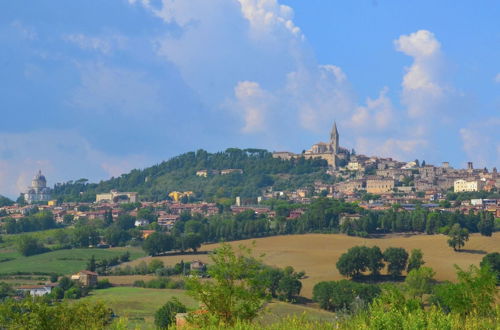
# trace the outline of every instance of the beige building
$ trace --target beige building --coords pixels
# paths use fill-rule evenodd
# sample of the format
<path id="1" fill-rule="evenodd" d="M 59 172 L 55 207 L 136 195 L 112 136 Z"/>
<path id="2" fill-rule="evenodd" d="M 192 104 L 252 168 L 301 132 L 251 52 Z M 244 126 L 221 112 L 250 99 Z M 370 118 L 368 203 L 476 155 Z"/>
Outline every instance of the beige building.
<path id="1" fill-rule="evenodd" d="M 111 190 L 109 193 L 97 194 L 96 195 L 96 203 L 103 202 L 124 203 L 133 203 L 137 202 L 137 193 L 135 192 L 119 192 L 115 190 Z"/>
<path id="2" fill-rule="evenodd" d="M 83 270 L 71 276 L 71 279 L 74 280 L 79 281 L 83 286 L 90 287 L 97 285 L 98 279 L 98 274 L 94 272 L 86 270 Z"/>
<path id="3" fill-rule="evenodd" d="M 357 161 L 350 161 L 347 166 L 347 169 L 353 171 L 359 171 L 364 170 L 363 166 Z"/>
<path id="4" fill-rule="evenodd" d="M 459 179 L 454 182 L 454 192 L 471 192 L 478 191 L 482 190 L 483 186 L 483 182 L 479 180 L 469 180 Z"/>
<path id="5" fill-rule="evenodd" d="M 343 193 L 352 193 L 355 191 L 363 190 L 364 188 L 364 181 L 362 180 L 352 180 L 350 181 L 341 182 L 336 184 L 335 183 L 334 189 L 336 192 Z"/>
<path id="6" fill-rule="evenodd" d="M 391 179 L 375 178 L 371 179 L 366 180 L 366 190 L 368 193 L 379 194 L 389 193 L 393 191 L 393 189 L 395 186 L 395 180 Z"/>

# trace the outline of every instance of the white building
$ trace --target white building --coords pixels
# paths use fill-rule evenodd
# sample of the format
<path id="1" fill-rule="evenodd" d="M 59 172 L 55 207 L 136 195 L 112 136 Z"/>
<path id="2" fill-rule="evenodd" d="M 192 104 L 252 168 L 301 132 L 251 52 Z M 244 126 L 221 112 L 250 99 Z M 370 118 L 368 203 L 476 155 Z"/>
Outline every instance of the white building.
<path id="1" fill-rule="evenodd" d="M 479 180 L 470 180 L 470 181 L 462 179 L 460 179 L 454 181 L 454 192 L 469 192 L 480 191 L 482 188 L 483 182 Z"/>
<path id="2" fill-rule="evenodd" d="M 56 284 L 48 284 L 46 285 L 32 285 L 19 287 L 18 290 L 24 292 L 24 293 L 28 293 L 32 296 L 42 296 L 48 294 L 50 294 L 53 288 L 54 287 L 58 285 Z"/>
<path id="3" fill-rule="evenodd" d="M 26 192 L 23 195 L 26 202 L 30 204 L 36 202 L 45 202 L 51 199 L 50 192 L 51 194 L 51 189 L 47 187 L 47 182 L 45 176 L 39 171 L 32 180 L 31 187 L 28 187 Z"/>

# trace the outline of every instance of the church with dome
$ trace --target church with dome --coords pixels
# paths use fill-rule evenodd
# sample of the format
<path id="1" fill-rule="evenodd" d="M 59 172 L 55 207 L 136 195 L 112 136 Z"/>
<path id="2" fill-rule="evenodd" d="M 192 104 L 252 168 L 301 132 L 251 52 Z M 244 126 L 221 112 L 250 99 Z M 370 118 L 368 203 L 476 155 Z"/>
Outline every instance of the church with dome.
<path id="1" fill-rule="evenodd" d="M 45 177 L 40 170 L 33 179 L 31 183 L 31 187 L 28 187 L 26 192 L 24 194 L 24 198 L 26 202 L 30 204 L 32 203 L 49 201 L 51 197 L 51 189 L 47 187 L 47 182 Z"/>

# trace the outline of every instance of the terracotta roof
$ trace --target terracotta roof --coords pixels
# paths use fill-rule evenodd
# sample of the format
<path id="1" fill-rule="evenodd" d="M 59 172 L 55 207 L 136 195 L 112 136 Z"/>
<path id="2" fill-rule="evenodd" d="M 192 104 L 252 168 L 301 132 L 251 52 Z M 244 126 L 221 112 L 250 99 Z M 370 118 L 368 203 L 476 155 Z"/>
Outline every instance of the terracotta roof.
<path id="1" fill-rule="evenodd" d="M 94 272 L 86 270 L 83 270 L 78 272 L 80 274 L 92 275 L 96 275 L 97 276 L 98 274 Z"/>

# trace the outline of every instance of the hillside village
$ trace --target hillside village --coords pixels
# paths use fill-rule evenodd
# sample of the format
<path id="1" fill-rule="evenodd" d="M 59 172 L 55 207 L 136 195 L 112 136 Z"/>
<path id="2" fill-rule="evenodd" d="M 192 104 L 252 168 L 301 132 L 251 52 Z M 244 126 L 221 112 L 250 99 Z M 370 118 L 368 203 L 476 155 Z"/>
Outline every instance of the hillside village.
<path id="1" fill-rule="evenodd" d="M 252 209 L 255 214 L 273 218 L 277 213 L 264 202 L 271 199 L 279 199 L 306 205 L 316 198 L 322 196 L 359 204 L 363 208 L 369 210 L 388 210 L 394 205 L 398 205 L 404 209 L 411 210 L 417 205 L 432 210 L 458 211 L 463 214 L 471 212 L 487 211 L 493 213 L 495 217 L 500 217 L 500 199 L 496 193 L 500 188 L 500 176 L 495 169 L 475 169 L 470 161 L 466 169 L 454 169 L 445 161 L 440 167 L 417 161 L 403 162 L 388 158 L 360 155 L 339 146 L 339 134 L 335 123 L 332 129 L 329 143 L 319 142 L 300 155 L 289 152 L 273 152 L 271 157 L 288 161 L 300 159 L 325 159 L 329 165 L 323 169 L 332 181 L 318 180 L 306 186 L 293 190 L 278 190 L 272 186 L 264 186 L 258 198 L 244 198 L 237 196 L 231 199 L 225 199 L 225 204 L 229 203 L 229 209 L 234 215 Z M 213 197 L 208 200 L 200 200 L 193 191 L 165 191 L 163 200 L 153 202 L 145 200 L 136 192 L 120 192 L 115 190 L 97 194 L 93 203 L 73 202 L 63 202 L 52 200 L 45 176 L 39 171 L 24 194 L 24 203 L 18 203 L 0 208 L 0 219 L 5 218 L 20 219 L 37 209 L 51 211 L 57 222 L 63 223 L 65 216 L 70 216 L 76 220 L 80 218 L 101 219 L 110 211 L 114 219 L 126 212 L 120 206 L 124 203 L 136 203 L 136 207 L 128 212 L 131 216 L 137 216 L 137 209 L 148 207 L 154 209 L 158 225 L 167 230 L 171 229 L 182 213 L 197 214 L 204 216 L 211 216 L 222 212 L 222 207 Z M 243 169 L 232 168 L 210 169 L 196 169 L 192 175 L 200 180 L 216 176 L 236 176 L 243 175 Z M 289 219 L 298 218 L 304 211 L 299 208 L 287 215 Z M 138 218 L 136 225 L 140 227 L 147 225 L 148 220 Z"/>

